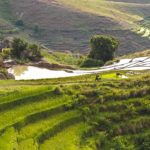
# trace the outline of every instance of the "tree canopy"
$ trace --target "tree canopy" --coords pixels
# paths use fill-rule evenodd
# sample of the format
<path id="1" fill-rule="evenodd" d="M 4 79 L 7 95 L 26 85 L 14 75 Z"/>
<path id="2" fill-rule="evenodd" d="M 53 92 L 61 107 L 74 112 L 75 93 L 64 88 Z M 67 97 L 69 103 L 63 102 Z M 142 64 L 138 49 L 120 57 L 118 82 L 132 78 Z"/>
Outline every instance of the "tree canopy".
<path id="1" fill-rule="evenodd" d="M 91 39 L 90 44 L 91 42 L 91 49 L 92 49 L 89 55 L 89 58 L 100 60 L 103 60 L 101 61 L 106 62 L 113 59 L 114 58 L 114 54 L 119 45 L 119 41 L 113 37 L 109 36 L 101 35 L 94 35 Z"/>
<path id="2" fill-rule="evenodd" d="M 21 57 L 22 52 L 26 50 L 28 45 L 28 43 L 23 40 L 19 38 L 14 38 L 13 42 L 12 43 L 12 51 L 11 51 L 13 56 L 19 58 Z"/>
<path id="3" fill-rule="evenodd" d="M 30 59 L 32 60 L 36 58 L 40 58 L 41 56 L 41 54 L 39 46 L 35 44 L 30 44 L 23 40 L 19 38 L 14 38 L 13 43 L 12 41 L 11 55 L 16 58 L 23 59 Z"/>

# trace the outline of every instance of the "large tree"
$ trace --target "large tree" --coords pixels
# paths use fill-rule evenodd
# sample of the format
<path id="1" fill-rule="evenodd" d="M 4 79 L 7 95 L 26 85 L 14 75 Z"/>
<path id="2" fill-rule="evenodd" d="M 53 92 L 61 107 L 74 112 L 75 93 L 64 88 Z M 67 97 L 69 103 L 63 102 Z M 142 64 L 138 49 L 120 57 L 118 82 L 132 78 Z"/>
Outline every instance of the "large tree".
<path id="1" fill-rule="evenodd" d="M 114 54 L 119 45 L 119 41 L 113 37 L 109 36 L 101 35 L 94 35 L 91 39 L 91 47 L 92 49 L 89 55 L 89 58 L 100 60 L 103 60 L 101 61 L 105 62 L 109 60 L 112 60 L 114 58 Z"/>

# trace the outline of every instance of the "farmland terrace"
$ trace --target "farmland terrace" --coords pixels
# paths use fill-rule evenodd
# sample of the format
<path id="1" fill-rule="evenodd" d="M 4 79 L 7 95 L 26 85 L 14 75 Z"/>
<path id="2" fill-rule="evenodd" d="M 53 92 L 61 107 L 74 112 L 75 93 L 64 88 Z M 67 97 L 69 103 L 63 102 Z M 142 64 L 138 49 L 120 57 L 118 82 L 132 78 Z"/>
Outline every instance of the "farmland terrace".
<path id="1" fill-rule="evenodd" d="M 89 41 L 90 37 L 94 34 L 109 34 L 114 36 L 118 38 L 121 42 L 118 52 L 119 56 L 120 55 L 141 50 L 150 48 L 149 39 L 146 37 L 142 37 L 135 32 L 132 32 L 131 29 L 137 25 L 133 23 L 140 20 L 148 15 L 149 11 L 149 4 L 138 4 L 134 7 L 130 7 L 134 4 L 127 4 L 123 2 L 111 2 L 111 11 L 107 1 L 101 1 L 99 2 L 96 0 L 93 1 L 89 0 L 85 3 L 83 0 L 75 2 L 74 0 L 69 1 L 61 0 L 25 0 L 27 1 L 19 0 L 14 0 L 11 4 L 12 9 L 17 18 L 23 20 L 25 24 L 29 37 L 34 39 L 41 43 L 43 43 L 50 48 L 56 50 L 68 50 L 86 52 L 90 49 L 89 46 Z M 33 29 L 36 24 L 41 31 L 39 35 L 33 33 Z M 136 11 L 137 15 L 133 15 Z M 115 15 L 113 14 L 118 13 Z"/>

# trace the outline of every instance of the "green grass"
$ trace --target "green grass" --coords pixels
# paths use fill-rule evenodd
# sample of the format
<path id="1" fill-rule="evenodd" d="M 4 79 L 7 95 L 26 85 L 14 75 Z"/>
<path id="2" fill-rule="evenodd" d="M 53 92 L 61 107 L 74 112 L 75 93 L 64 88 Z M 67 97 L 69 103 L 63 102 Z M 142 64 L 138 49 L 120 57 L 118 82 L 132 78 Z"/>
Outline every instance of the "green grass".
<path id="1" fill-rule="evenodd" d="M 0 149 L 3 150 L 9 150 L 18 149 L 17 140 L 17 133 L 16 133 L 14 128 L 12 127 L 11 127 L 7 129 L 6 132 L 1 135 L 0 140 Z"/>
<path id="2" fill-rule="evenodd" d="M 74 54 L 70 52 L 71 53 L 55 52 L 50 52 L 50 53 L 47 51 L 43 50 L 42 53 L 42 55 L 46 61 L 53 64 L 57 64 L 68 65 L 75 67 L 79 66 L 80 64 L 83 60 L 84 59 L 83 56 L 82 56 L 79 54 Z"/>
<path id="3" fill-rule="evenodd" d="M 91 150 L 91 148 L 85 145 L 82 147 L 80 147 L 80 145 L 81 135 L 83 131 L 81 131 L 87 128 L 86 124 L 82 123 L 79 124 L 77 124 L 73 126 L 71 126 L 67 128 L 63 131 L 50 139 L 45 141 L 40 147 L 41 150 L 50 150 L 48 149 L 56 150 L 79 150 L 77 149 L 86 150 Z"/>

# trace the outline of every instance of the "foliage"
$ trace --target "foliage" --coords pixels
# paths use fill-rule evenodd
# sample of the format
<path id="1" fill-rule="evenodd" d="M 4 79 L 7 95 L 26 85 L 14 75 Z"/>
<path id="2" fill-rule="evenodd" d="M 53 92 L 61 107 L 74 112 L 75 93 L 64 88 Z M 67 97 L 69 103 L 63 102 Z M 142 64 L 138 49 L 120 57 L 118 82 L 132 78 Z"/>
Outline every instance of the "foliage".
<path id="1" fill-rule="evenodd" d="M 12 48 L 11 52 L 13 57 L 21 58 L 21 56 L 25 50 L 27 50 L 28 43 L 23 40 L 19 38 L 14 38 L 13 42 L 12 43 Z"/>
<path id="2" fill-rule="evenodd" d="M 91 39 L 91 47 L 92 49 L 89 55 L 89 58 L 100 60 L 104 62 L 111 60 L 114 58 L 114 53 L 118 47 L 119 43 L 118 40 L 113 37 L 101 35 L 94 35 Z"/>
<path id="3" fill-rule="evenodd" d="M 55 95 L 59 95 L 63 94 L 63 92 L 61 88 L 60 87 L 56 87 L 53 92 L 54 92 Z"/>
<path id="4" fill-rule="evenodd" d="M 30 59 L 34 59 L 36 57 L 41 57 L 41 54 L 39 46 L 35 44 L 30 44 L 28 47 L 28 56 Z"/>
<path id="5" fill-rule="evenodd" d="M 4 59 L 8 59 L 11 55 L 11 49 L 9 48 L 3 48 L 2 51 L 2 55 Z"/>
<path id="6" fill-rule="evenodd" d="M 95 67 L 102 66 L 104 64 L 103 61 L 90 58 L 87 58 L 82 62 L 81 67 Z"/>
<path id="7" fill-rule="evenodd" d="M 19 38 L 14 38 L 13 43 L 12 41 L 12 46 L 11 53 L 13 57 L 20 59 L 28 59 L 33 60 L 35 58 L 40 58 L 41 56 L 40 49 L 38 45 L 34 44 L 30 44 L 23 40 Z"/>
<path id="8" fill-rule="evenodd" d="M 33 32 L 36 34 L 38 34 L 40 31 L 40 29 L 38 25 L 35 25 L 33 28 Z"/>
<path id="9" fill-rule="evenodd" d="M 44 59 L 50 63 L 57 64 L 62 64 L 72 66 L 74 67 L 75 65 L 75 67 L 80 65 L 84 58 L 85 57 L 77 54 L 70 53 L 58 52 L 49 52 L 45 50 L 43 50 L 42 49 L 41 54 L 44 58 Z"/>
<path id="10" fill-rule="evenodd" d="M 56 79 L 29 81 L 0 81 L 0 134 L 0 147 L 13 147 L 20 150 L 28 149 L 38 149 L 45 150 L 49 149 L 49 144 L 53 148 L 65 150 L 75 149 L 84 150 L 97 150 L 102 149 L 111 150 L 121 150 L 125 149 L 132 150 L 147 150 L 149 147 L 149 127 L 150 123 L 149 114 L 149 100 L 150 96 L 149 91 L 150 78 L 149 74 L 135 76 L 128 79 L 119 79 L 111 76 L 115 72 L 110 72 L 106 73 L 101 73 L 102 79 L 100 82 L 95 82 L 95 75 L 89 75 L 74 77 Z M 8 129 L 12 127 L 15 129 Z"/>
<path id="11" fill-rule="evenodd" d="M 119 150 L 134 150 L 134 148 L 135 150 L 134 145 L 130 144 L 130 143 L 126 138 L 120 137 L 115 137 L 113 140 L 113 148 L 110 149 Z"/>
<path id="12" fill-rule="evenodd" d="M 23 27 L 24 25 L 24 24 L 23 20 L 17 20 L 15 23 L 15 25 L 19 27 Z"/>
<path id="13" fill-rule="evenodd" d="M 1 53 L 0 55 L 0 66 L 2 66 L 3 62 L 3 57 Z"/>

